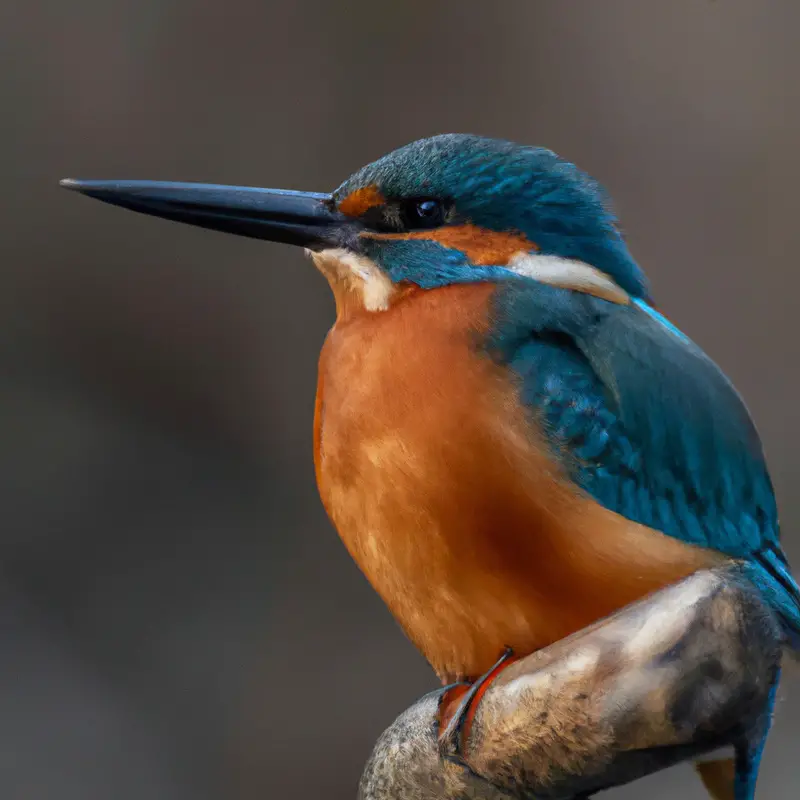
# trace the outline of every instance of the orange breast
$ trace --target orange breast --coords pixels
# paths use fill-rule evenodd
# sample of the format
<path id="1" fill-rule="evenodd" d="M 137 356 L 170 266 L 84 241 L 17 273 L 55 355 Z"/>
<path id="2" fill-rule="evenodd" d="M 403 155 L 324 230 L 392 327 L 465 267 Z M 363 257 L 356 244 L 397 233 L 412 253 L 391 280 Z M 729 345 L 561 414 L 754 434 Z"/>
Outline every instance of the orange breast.
<path id="1" fill-rule="evenodd" d="M 647 593 L 708 564 L 715 556 L 614 515 L 580 493 L 561 473 L 518 401 L 510 375 L 474 350 L 476 333 L 486 329 L 490 284 L 480 284 L 410 292 L 385 312 L 350 315 L 332 328 L 321 354 L 315 426 L 315 459 L 321 499 L 346 546 L 379 595 L 443 680 L 477 677 L 491 666 L 507 645 L 523 655 L 555 641 Z"/>

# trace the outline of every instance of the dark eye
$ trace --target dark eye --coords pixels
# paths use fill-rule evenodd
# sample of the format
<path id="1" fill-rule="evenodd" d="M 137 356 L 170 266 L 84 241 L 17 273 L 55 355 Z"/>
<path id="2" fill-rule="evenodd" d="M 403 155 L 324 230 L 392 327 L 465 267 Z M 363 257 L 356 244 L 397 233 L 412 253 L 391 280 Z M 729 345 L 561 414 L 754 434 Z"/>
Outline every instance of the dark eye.
<path id="1" fill-rule="evenodd" d="M 425 219 L 435 218 L 439 213 L 440 207 L 437 201 L 433 200 L 422 200 L 416 203 L 416 212 L 420 218 Z"/>
<path id="2" fill-rule="evenodd" d="M 445 216 L 445 206 L 441 201 L 431 198 L 413 198 L 403 202 L 401 208 L 402 225 L 407 229 L 434 228 L 443 224 Z"/>

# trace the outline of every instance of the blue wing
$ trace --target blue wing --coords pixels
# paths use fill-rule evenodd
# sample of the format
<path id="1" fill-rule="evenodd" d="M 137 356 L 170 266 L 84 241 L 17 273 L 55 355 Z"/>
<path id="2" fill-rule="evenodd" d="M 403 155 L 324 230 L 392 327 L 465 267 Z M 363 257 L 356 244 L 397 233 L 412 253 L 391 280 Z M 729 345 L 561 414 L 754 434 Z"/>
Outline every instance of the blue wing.
<path id="1" fill-rule="evenodd" d="M 494 298 L 492 335 L 488 344 L 491 354 L 518 374 L 523 400 L 545 429 L 555 453 L 574 482 L 609 510 L 680 539 L 745 560 L 752 578 L 781 617 L 790 636 L 800 634 L 800 594 L 781 548 L 776 503 L 759 438 L 743 401 L 718 367 L 690 340 L 645 306 L 615 304 L 592 296 L 521 279 L 500 286 Z"/>

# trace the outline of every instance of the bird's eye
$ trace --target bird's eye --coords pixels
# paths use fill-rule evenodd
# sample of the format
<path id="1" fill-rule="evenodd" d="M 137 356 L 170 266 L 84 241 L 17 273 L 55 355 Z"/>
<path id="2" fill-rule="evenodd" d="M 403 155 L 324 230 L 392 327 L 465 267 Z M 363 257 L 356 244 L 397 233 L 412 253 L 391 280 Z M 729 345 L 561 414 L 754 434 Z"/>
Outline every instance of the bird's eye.
<path id="1" fill-rule="evenodd" d="M 416 205 L 416 212 L 421 219 L 428 219 L 437 215 L 439 211 L 439 204 L 433 200 L 421 200 Z"/>
<path id="2" fill-rule="evenodd" d="M 445 216 L 445 206 L 441 201 L 431 198 L 415 198 L 404 201 L 401 208 L 402 225 L 407 229 L 434 228 L 443 224 Z"/>

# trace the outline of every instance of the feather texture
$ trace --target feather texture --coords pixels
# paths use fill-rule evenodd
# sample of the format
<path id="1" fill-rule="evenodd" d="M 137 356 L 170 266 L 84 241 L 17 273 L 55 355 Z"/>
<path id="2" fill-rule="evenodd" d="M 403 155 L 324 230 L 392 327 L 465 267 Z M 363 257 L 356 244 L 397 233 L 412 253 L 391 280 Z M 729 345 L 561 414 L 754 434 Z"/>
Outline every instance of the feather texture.
<path id="1" fill-rule="evenodd" d="M 509 367 L 517 377 L 521 399 L 547 437 L 554 454 L 577 485 L 609 510 L 676 538 L 747 561 L 751 576 L 778 612 L 790 636 L 800 633 L 800 595 L 780 546 L 776 504 L 759 437 L 742 400 L 720 369 L 693 343 L 638 305 L 621 305 L 522 278 L 500 284 L 494 298 L 492 331 L 486 345 L 493 358 Z"/>

